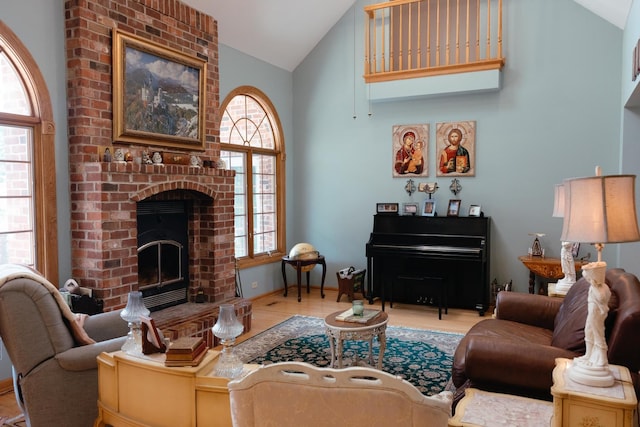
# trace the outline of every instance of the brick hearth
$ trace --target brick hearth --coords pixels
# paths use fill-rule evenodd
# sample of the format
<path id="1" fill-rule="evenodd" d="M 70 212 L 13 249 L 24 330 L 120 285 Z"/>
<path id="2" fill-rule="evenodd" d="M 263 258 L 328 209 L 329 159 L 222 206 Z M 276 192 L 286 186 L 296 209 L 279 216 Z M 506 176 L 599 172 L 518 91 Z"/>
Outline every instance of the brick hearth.
<path id="1" fill-rule="evenodd" d="M 153 314 L 155 325 L 163 332 L 165 337 L 173 340 L 181 336 L 203 336 L 211 348 L 217 345 L 217 338 L 213 336 L 211 329 L 215 324 L 219 311 L 219 304 L 215 303 L 187 303 L 164 309 Z M 225 303 L 233 304 L 238 318 L 242 323 L 246 332 L 250 331 L 252 310 L 251 303 L 247 300 L 240 298 L 235 298 L 225 301 Z"/>
<path id="2" fill-rule="evenodd" d="M 66 0 L 65 5 L 65 20 L 68 79 L 69 157 L 71 203 L 72 275 L 82 286 L 93 289 L 93 294 L 103 300 L 106 311 L 125 307 L 129 291 L 138 290 L 136 203 L 143 200 L 188 200 L 190 208 L 188 215 L 189 251 L 189 297 L 191 301 L 201 289 L 208 304 L 186 304 L 183 308 L 153 313 L 166 332 L 179 335 L 205 334 L 215 321 L 218 304 L 235 298 L 234 227 L 234 171 L 209 168 L 199 168 L 182 165 L 144 165 L 140 161 L 143 152 L 166 151 L 179 152 L 187 156 L 195 154 L 205 161 L 219 158 L 219 88 L 217 21 L 175 0 Z M 206 102 L 204 114 L 206 142 L 203 151 L 148 145 L 123 144 L 113 140 L 112 37 L 115 28 L 207 62 L 205 81 Z M 102 154 L 105 146 L 119 147 L 132 154 L 133 161 L 125 163 L 102 162 Z M 251 310 L 250 303 L 233 300 L 244 319 Z"/>

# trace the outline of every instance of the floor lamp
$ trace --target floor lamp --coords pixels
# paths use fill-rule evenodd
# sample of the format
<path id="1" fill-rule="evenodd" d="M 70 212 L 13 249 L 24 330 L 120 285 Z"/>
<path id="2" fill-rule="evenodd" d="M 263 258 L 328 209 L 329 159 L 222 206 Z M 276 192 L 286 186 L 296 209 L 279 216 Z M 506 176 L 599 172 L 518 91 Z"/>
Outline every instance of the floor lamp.
<path id="1" fill-rule="evenodd" d="M 574 358 L 568 373 L 570 378 L 579 383 L 591 386 L 604 387 L 613 385 L 614 379 L 608 365 L 607 347 L 604 324 L 608 311 L 608 302 L 612 292 L 605 282 L 606 262 L 602 261 L 601 252 L 605 243 L 620 243 L 640 240 L 635 203 L 635 175 L 623 175 L 601 176 L 600 168 L 596 166 L 596 176 L 592 177 L 568 179 L 564 181 L 565 201 L 564 219 L 561 240 L 576 243 L 594 243 L 598 253 L 597 261 L 582 266 L 583 275 L 590 284 L 588 299 L 588 308 L 585 326 L 585 336 L 586 352 L 584 356 Z"/>

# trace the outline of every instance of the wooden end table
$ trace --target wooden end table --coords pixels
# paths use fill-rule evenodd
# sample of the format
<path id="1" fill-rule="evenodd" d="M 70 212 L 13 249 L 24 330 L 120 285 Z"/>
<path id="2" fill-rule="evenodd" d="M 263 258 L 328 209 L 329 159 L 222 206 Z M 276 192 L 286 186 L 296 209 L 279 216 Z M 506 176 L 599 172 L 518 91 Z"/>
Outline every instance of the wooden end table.
<path id="1" fill-rule="evenodd" d="M 288 287 L 285 268 L 287 264 L 291 265 L 296 269 L 297 273 L 298 302 L 301 302 L 301 279 L 302 267 L 319 264 L 322 265 L 321 296 L 323 298 L 325 297 L 324 292 L 324 285 L 326 273 L 326 266 L 325 257 L 319 254 L 317 258 L 305 259 L 295 257 L 283 256 L 281 266 L 284 283 L 284 296 L 288 296 Z M 306 271 L 307 287 L 307 293 L 311 292 L 309 283 L 310 277 L 310 270 Z"/>
<path id="2" fill-rule="evenodd" d="M 380 344 L 379 354 L 377 362 L 377 369 L 381 370 L 386 343 L 386 328 L 388 321 L 388 316 L 386 312 L 382 312 L 364 324 L 336 320 L 336 316 L 340 315 L 344 311 L 337 311 L 326 316 L 325 321 L 326 333 L 329 339 L 331 351 L 331 362 L 330 367 L 335 367 L 342 368 L 343 345 L 345 340 L 369 341 L 369 364 L 374 367 L 373 356 L 373 338 L 376 336 Z"/>
<path id="3" fill-rule="evenodd" d="M 199 365 L 194 367 L 164 367 L 165 355 L 160 353 L 138 357 L 129 355 L 121 351 L 109 353 L 104 352 L 97 356 L 98 374 L 98 416 L 94 423 L 94 427 L 117 426 L 140 427 L 146 426 L 163 427 L 186 426 L 201 426 L 232 427 L 227 384 L 230 379 L 215 376 L 215 366 L 219 352 L 214 350 L 210 350 Z M 256 369 L 260 366 L 244 364 L 246 372 Z"/>
<path id="4" fill-rule="evenodd" d="M 535 277 L 537 276 L 552 280 L 558 280 L 564 277 L 564 274 L 562 270 L 561 260 L 557 258 L 542 257 L 525 255 L 517 258 L 530 270 L 529 275 L 529 293 L 531 294 L 535 293 Z M 583 263 L 578 260 L 574 260 L 576 272 L 580 271 Z M 539 294 L 547 295 L 546 289 L 541 285 L 538 291 Z"/>
<path id="5" fill-rule="evenodd" d="M 567 370 L 571 368 L 572 360 L 558 357 L 553 373 L 553 384 L 550 391 L 553 396 L 554 413 L 551 425 L 555 427 L 570 426 L 582 426 L 591 425 L 595 426 L 632 427 L 634 423 L 634 414 L 638 403 L 629 371 L 625 366 L 608 365 L 616 380 L 612 387 L 590 387 L 573 382 L 567 375 Z"/>

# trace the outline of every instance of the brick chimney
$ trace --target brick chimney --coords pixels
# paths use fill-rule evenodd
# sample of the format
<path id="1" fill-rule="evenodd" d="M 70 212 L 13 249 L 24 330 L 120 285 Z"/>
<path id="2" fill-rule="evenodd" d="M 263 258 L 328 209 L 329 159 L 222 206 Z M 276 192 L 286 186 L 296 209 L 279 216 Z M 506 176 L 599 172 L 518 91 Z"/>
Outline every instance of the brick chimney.
<path id="1" fill-rule="evenodd" d="M 125 306 L 128 292 L 138 289 L 136 205 L 141 200 L 188 200 L 192 210 L 188 213 L 190 300 L 202 289 L 208 302 L 225 301 L 235 296 L 234 254 L 234 171 L 184 165 L 146 165 L 139 161 L 143 151 L 167 151 L 167 147 L 125 144 L 113 140 L 112 73 L 113 60 L 112 37 L 114 29 L 130 33 L 207 62 L 205 120 L 206 145 L 203 151 L 172 149 L 185 155 L 197 154 L 202 159 L 216 160 L 219 156 L 219 131 L 217 119 L 219 104 L 218 47 L 217 24 L 214 19 L 175 0 L 67 0 L 65 4 L 65 19 L 68 83 L 69 155 L 71 206 L 72 276 L 83 286 L 93 289 L 94 295 L 103 300 L 106 311 Z M 102 154 L 107 146 L 124 149 L 132 155 L 133 161 L 125 163 L 103 162 Z"/>

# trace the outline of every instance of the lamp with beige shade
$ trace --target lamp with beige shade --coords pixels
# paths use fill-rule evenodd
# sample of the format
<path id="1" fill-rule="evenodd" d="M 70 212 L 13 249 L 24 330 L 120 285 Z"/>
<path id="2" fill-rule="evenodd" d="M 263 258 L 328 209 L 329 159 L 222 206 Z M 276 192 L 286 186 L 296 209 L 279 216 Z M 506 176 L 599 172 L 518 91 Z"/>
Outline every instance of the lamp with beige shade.
<path id="1" fill-rule="evenodd" d="M 562 241 L 561 246 L 561 255 L 560 255 L 562 271 L 564 273 L 564 277 L 562 278 L 555 284 L 554 293 L 560 295 L 566 295 L 567 292 L 576 281 L 576 277 L 575 262 L 572 253 L 572 243 L 567 241 Z M 564 217 L 565 203 L 565 192 L 563 184 L 557 184 L 554 189 L 554 200 L 553 217 Z"/>
<path id="2" fill-rule="evenodd" d="M 635 175 L 621 175 L 601 176 L 600 167 L 596 167 L 596 177 L 566 179 L 563 184 L 565 201 L 564 218 L 561 240 L 569 242 L 594 244 L 598 252 L 598 260 L 582 266 L 583 274 L 590 284 L 585 332 L 586 354 L 581 357 L 574 358 L 569 372 L 569 378 L 581 384 L 598 387 L 607 387 L 614 384 L 614 378 L 608 366 L 607 353 L 607 346 L 604 334 L 604 324 L 608 311 L 608 303 L 611 293 L 604 279 L 607 264 L 602 260 L 601 253 L 605 243 L 620 243 L 640 240 L 635 203 Z"/>

